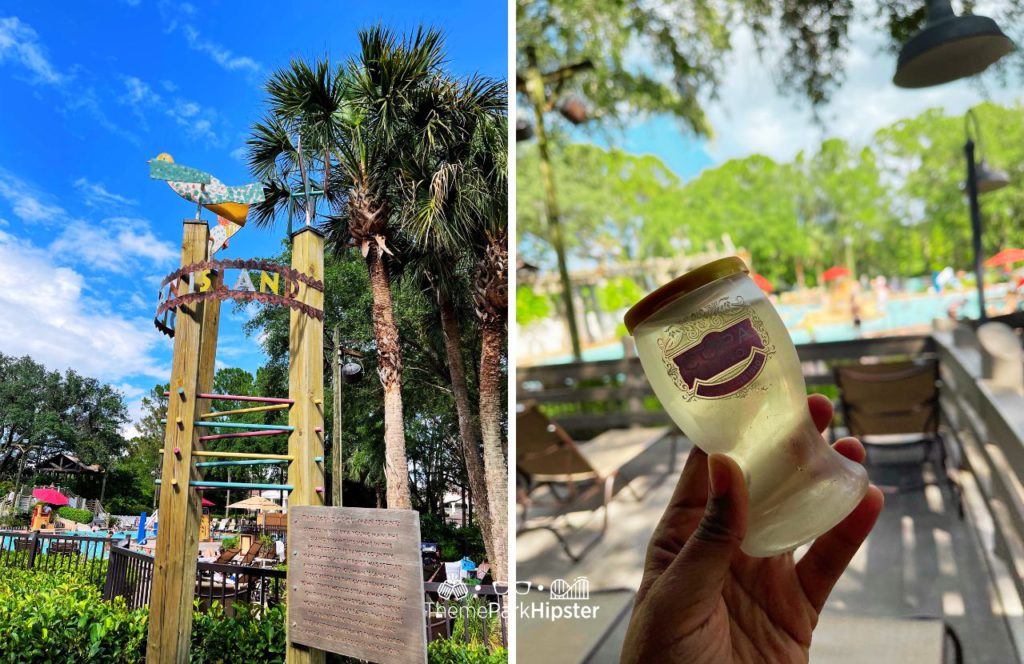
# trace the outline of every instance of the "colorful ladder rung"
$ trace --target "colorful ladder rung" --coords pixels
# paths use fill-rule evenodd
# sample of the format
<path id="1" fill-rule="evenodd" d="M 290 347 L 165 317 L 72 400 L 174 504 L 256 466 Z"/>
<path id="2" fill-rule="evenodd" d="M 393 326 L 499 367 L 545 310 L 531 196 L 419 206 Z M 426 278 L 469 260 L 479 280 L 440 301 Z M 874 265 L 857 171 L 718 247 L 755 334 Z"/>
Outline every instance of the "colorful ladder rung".
<path id="1" fill-rule="evenodd" d="M 232 395 L 220 394 L 200 393 L 197 398 L 215 400 L 242 401 L 293 405 L 295 400 L 284 398 L 261 397 L 242 395 Z M 169 392 L 165 392 L 163 396 L 169 396 Z"/>
<path id="2" fill-rule="evenodd" d="M 201 462 L 194 464 L 198 467 L 211 467 L 234 466 L 261 465 L 276 465 L 290 463 L 285 460 L 269 460 L 247 459 L 245 460 L 217 461 L 209 462 Z"/>
<path id="3" fill-rule="evenodd" d="M 280 425 L 254 424 L 231 422 L 211 422 L 199 421 L 194 423 L 194 426 L 211 428 L 215 427 L 232 428 L 239 428 L 259 430 L 269 430 L 293 431 L 294 427 L 290 426 Z M 166 423 L 166 420 L 161 420 L 161 424 Z"/>
<path id="4" fill-rule="evenodd" d="M 240 432 L 202 436 L 198 437 L 200 441 L 209 441 L 225 439 L 253 437 L 286 434 L 291 433 L 284 429 L 275 429 L 273 430 L 266 430 L 256 431 Z"/>
<path id="5" fill-rule="evenodd" d="M 254 407 L 223 411 L 213 411 L 200 415 L 200 419 L 207 419 L 224 416 L 260 412 L 275 411 L 289 408 L 289 404 L 269 404 L 271 405 L 258 406 Z"/>
<path id="6" fill-rule="evenodd" d="M 261 459 L 273 459 L 290 461 L 294 458 L 291 455 L 281 454 L 247 453 L 241 452 L 226 452 L 216 451 L 198 450 L 192 452 L 192 456 L 197 457 L 224 458 Z M 162 454 L 166 452 L 162 447 L 159 451 Z"/>
<path id="7" fill-rule="evenodd" d="M 221 482 L 200 480 L 188 482 L 190 487 L 205 489 L 240 489 L 263 490 L 276 490 L 293 491 L 293 485 L 255 483 L 233 482 Z M 158 479 L 154 482 L 159 485 L 163 481 Z"/>

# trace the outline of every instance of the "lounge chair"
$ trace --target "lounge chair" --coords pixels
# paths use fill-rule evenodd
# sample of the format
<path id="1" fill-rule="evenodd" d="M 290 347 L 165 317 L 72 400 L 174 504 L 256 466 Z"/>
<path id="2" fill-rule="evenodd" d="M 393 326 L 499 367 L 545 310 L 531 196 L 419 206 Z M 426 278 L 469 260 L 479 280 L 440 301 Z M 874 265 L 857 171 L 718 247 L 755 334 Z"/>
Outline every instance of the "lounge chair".
<path id="1" fill-rule="evenodd" d="M 606 431 L 588 442 L 577 443 L 556 423 L 543 414 L 534 403 L 520 405 L 517 417 L 517 436 L 516 465 L 522 484 L 517 494 L 517 501 L 522 507 L 519 534 L 540 529 L 547 530 L 555 535 L 566 554 L 577 563 L 602 536 L 608 528 L 608 506 L 613 496 L 615 481 L 624 467 L 661 441 L 671 441 L 668 470 L 662 478 L 674 472 L 676 452 L 676 438 L 667 427 L 617 429 Z M 563 535 L 552 524 L 527 526 L 527 511 L 532 505 L 542 506 L 546 504 L 531 497 L 541 486 L 546 486 L 555 500 L 545 503 L 556 508 L 555 518 L 569 512 L 574 505 L 602 492 L 603 519 L 600 532 L 577 554 L 573 553 Z M 627 484 L 629 490 L 637 500 L 643 499 Z M 557 488 L 565 488 L 565 496 L 560 496 Z M 590 485 L 580 490 L 580 483 Z"/>
<path id="2" fill-rule="evenodd" d="M 962 516 L 958 487 L 948 472 L 946 447 L 939 429 L 940 404 L 938 362 L 933 360 L 871 364 L 842 365 L 835 368 L 835 377 L 840 393 L 840 403 L 849 435 L 858 437 L 864 445 L 869 460 L 872 452 L 884 449 L 904 449 L 916 446 L 924 449 L 922 462 L 931 460 L 934 448 L 938 451 L 938 474 L 941 480 L 953 486 Z M 900 492 L 919 489 L 933 482 L 917 481 L 882 488 L 891 492 Z"/>
<path id="3" fill-rule="evenodd" d="M 216 564 L 228 564 L 237 557 L 241 550 L 237 548 L 233 548 L 222 551 L 220 555 L 214 562 Z"/>
<path id="4" fill-rule="evenodd" d="M 263 545 L 260 540 L 255 540 L 246 552 L 239 564 L 243 566 L 250 566 L 261 551 Z"/>

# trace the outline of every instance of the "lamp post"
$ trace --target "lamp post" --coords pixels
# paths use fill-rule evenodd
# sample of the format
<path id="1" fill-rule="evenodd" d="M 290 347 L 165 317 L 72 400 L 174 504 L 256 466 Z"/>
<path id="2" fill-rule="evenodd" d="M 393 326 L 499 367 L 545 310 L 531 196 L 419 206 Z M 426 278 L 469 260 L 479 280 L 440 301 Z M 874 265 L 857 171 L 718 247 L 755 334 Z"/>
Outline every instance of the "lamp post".
<path id="1" fill-rule="evenodd" d="M 534 125 L 530 125 L 528 121 L 517 122 L 517 141 L 524 140 L 536 135 L 541 179 L 544 192 L 545 210 L 550 237 L 556 256 L 568 330 L 574 361 L 582 362 L 582 353 L 570 278 L 568 270 L 555 186 L 555 181 L 549 151 L 549 140 L 544 122 L 544 114 L 554 109 L 558 99 L 558 93 L 564 84 L 578 73 L 593 69 L 593 63 L 587 60 L 545 73 L 541 71 L 535 49 L 526 48 L 527 64 L 525 77 L 517 77 L 517 90 L 524 94 L 534 112 Z M 579 99 L 570 99 L 568 106 L 564 105 L 558 109 L 573 125 L 585 120 L 586 111 Z"/>
<path id="2" fill-rule="evenodd" d="M 924 28 L 905 43 L 900 52 L 893 81 L 895 85 L 905 88 L 918 88 L 935 86 L 980 73 L 1013 49 L 1014 44 L 991 18 L 970 14 L 958 16 L 953 12 L 950 0 L 927 0 L 927 19 Z"/>
<path id="3" fill-rule="evenodd" d="M 975 149 L 981 144 L 981 131 L 977 118 L 972 109 L 965 114 L 965 130 L 966 140 L 964 149 L 967 165 L 966 180 L 964 187 L 968 197 L 972 231 L 972 241 L 974 256 L 974 268 L 978 292 L 979 321 L 984 323 L 987 319 L 984 295 L 984 257 L 982 243 L 982 223 L 980 211 L 979 194 L 1000 189 L 1008 184 L 1009 180 L 1005 173 L 989 168 L 983 157 L 978 164 L 975 159 Z M 975 138 L 979 141 L 976 147 Z"/>
<path id="4" fill-rule="evenodd" d="M 364 359 L 364 353 L 343 346 L 340 340 L 339 326 L 335 326 L 332 334 L 333 350 L 331 358 L 333 397 L 333 409 L 331 478 L 331 497 L 332 505 L 338 507 L 342 506 L 342 405 L 343 387 L 345 383 L 356 384 L 362 379 L 363 369 L 361 364 L 347 360 L 351 358 Z"/>

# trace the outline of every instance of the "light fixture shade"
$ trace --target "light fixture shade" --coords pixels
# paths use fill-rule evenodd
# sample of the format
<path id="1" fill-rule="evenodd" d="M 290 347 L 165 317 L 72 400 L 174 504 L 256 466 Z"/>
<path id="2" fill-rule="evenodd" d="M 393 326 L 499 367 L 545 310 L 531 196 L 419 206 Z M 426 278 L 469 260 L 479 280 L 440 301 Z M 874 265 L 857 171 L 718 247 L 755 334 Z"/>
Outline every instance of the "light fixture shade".
<path id="1" fill-rule="evenodd" d="M 342 379 L 345 384 L 355 384 L 361 381 L 363 374 L 363 368 L 360 364 L 353 362 L 347 362 L 341 367 Z"/>
<path id="2" fill-rule="evenodd" d="M 893 81 L 895 85 L 905 88 L 918 88 L 935 86 L 980 73 L 1014 48 L 1014 44 L 991 18 L 973 15 L 955 16 L 948 0 L 931 0 L 928 4 L 928 19 L 924 28 L 905 43 L 900 53 Z"/>
<path id="3" fill-rule="evenodd" d="M 999 170 L 990 168 L 983 159 L 978 164 L 976 172 L 976 180 L 979 193 L 985 193 L 1003 188 L 1009 185 L 1010 181 L 1007 173 Z"/>
<path id="4" fill-rule="evenodd" d="M 516 119 L 516 141 L 521 142 L 533 138 L 534 132 L 532 125 L 526 119 Z"/>

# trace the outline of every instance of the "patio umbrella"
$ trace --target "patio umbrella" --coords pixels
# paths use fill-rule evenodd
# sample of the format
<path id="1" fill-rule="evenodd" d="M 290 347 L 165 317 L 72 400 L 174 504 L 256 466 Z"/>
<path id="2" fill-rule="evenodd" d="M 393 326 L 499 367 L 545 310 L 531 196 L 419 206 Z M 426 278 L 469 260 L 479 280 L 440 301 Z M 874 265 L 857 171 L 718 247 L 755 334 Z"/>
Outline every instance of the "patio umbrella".
<path id="1" fill-rule="evenodd" d="M 200 504 L 204 507 L 211 507 L 215 505 L 216 504 L 211 501 L 207 499 L 203 498 Z"/>
<path id="2" fill-rule="evenodd" d="M 282 507 L 272 501 L 261 496 L 254 496 L 227 506 L 228 508 L 235 509 L 244 509 L 258 511 L 283 511 Z"/>
<path id="3" fill-rule="evenodd" d="M 985 261 L 985 266 L 990 267 L 994 267 L 1024 261 L 1024 249 L 1015 248 L 1011 248 L 999 252 Z"/>
<path id="4" fill-rule="evenodd" d="M 34 488 L 32 494 L 38 501 L 56 506 L 61 506 L 68 505 L 69 499 L 55 489 L 49 488 Z"/>
<path id="5" fill-rule="evenodd" d="M 760 289 L 766 293 L 770 293 L 774 291 L 773 285 L 764 276 L 757 273 L 751 273 L 750 277 Z"/>
<path id="6" fill-rule="evenodd" d="M 826 282 L 838 279 L 842 277 L 847 277 L 852 274 L 850 270 L 844 267 L 836 266 L 830 268 L 823 273 L 822 278 Z"/>

